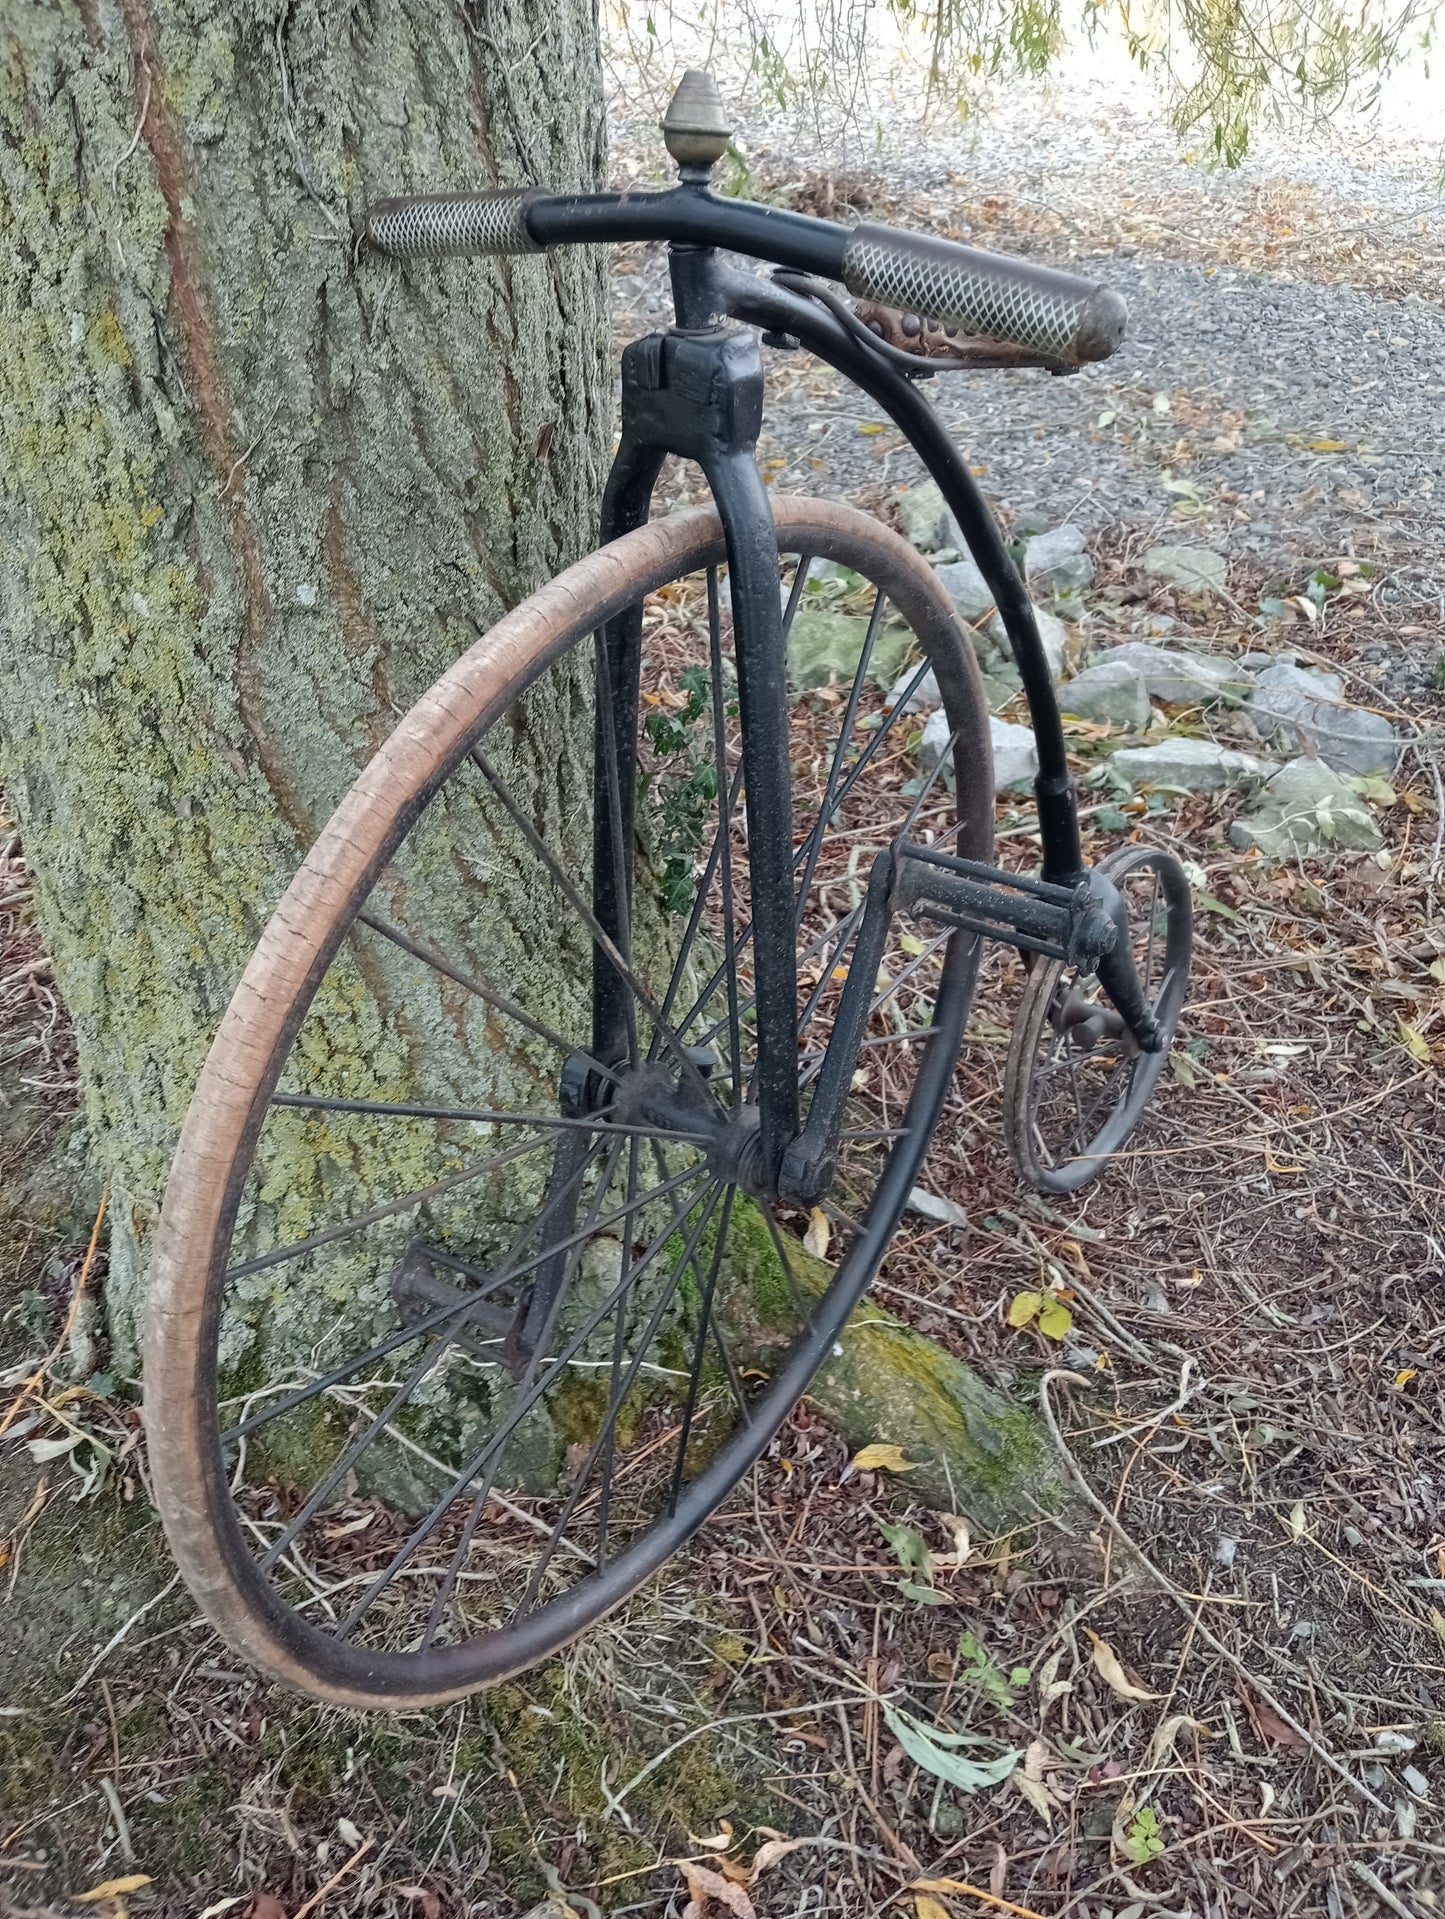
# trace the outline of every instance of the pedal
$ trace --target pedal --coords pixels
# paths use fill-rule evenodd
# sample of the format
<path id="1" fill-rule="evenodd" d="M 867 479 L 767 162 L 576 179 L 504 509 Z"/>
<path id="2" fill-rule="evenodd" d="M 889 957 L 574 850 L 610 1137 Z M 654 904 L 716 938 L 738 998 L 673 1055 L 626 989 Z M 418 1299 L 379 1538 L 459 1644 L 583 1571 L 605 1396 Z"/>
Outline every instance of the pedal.
<path id="1" fill-rule="evenodd" d="M 403 1326 L 414 1326 L 442 1311 L 465 1307 L 469 1289 L 439 1275 L 434 1262 L 451 1264 L 445 1255 L 436 1253 L 420 1241 L 411 1242 L 392 1273 L 388 1289 Z M 498 1340 L 505 1340 L 515 1321 L 517 1306 L 492 1298 L 479 1298 L 466 1310 L 464 1324 Z M 452 1343 L 479 1358 L 495 1364 L 498 1352 L 461 1332 L 452 1333 Z"/>

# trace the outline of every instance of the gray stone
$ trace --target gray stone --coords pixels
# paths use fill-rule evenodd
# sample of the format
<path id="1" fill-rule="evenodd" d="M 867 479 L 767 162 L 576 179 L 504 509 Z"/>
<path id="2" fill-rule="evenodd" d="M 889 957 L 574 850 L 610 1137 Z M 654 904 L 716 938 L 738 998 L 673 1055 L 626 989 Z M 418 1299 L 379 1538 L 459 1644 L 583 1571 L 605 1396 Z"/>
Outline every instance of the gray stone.
<path id="1" fill-rule="evenodd" d="M 1275 769 L 1274 763 L 1206 739 L 1170 738 L 1153 745 L 1121 748 L 1111 756 L 1109 765 L 1136 786 L 1147 784 L 1201 792 L 1248 784 L 1266 779 Z"/>
<path id="2" fill-rule="evenodd" d="M 1144 571 L 1153 577 L 1191 592 L 1224 592 L 1227 583 L 1228 567 L 1224 555 L 1210 548 L 1160 545 L 1146 551 L 1142 563 Z"/>
<path id="3" fill-rule="evenodd" d="M 995 597 L 972 559 L 964 558 L 935 568 L 935 577 L 948 595 L 961 620 L 969 624 L 981 619 L 996 607 Z"/>
<path id="4" fill-rule="evenodd" d="M 1344 701 L 1344 682 L 1341 676 L 1322 669 L 1298 666 L 1292 659 L 1271 659 L 1267 667 L 1261 670 L 1257 684 L 1257 692 L 1278 688 L 1298 694 L 1313 700 L 1340 703 Z"/>
<path id="5" fill-rule="evenodd" d="M 824 686 L 834 681 L 849 683 L 858 669 L 869 625 L 868 617 L 804 606 L 798 609 L 788 640 L 787 657 L 789 676 L 796 690 L 804 690 Z M 888 622 L 879 631 L 873 644 L 868 677 L 881 687 L 890 685 L 900 670 L 914 639 L 910 628 L 902 623 Z"/>
<path id="6" fill-rule="evenodd" d="M 1062 710 L 1079 718 L 1103 723 L 1141 728 L 1148 723 L 1151 709 L 1144 678 L 1135 667 L 1123 660 L 1105 660 L 1085 670 L 1060 688 L 1059 699 Z"/>
<path id="7" fill-rule="evenodd" d="M 996 792 L 1029 788 L 1038 769 L 1037 753 L 1032 728 L 1008 723 L 990 715 L 990 730 Z M 946 755 L 951 730 L 946 713 L 941 709 L 930 715 L 919 744 L 919 756 L 926 769 L 932 771 L 945 757 L 945 779 L 952 784 L 951 754 Z"/>
<path id="8" fill-rule="evenodd" d="M 1139 617 L 1133 624 L 1133 629 L 1149 638 L 1163 637 L 1178 630 L 1179 622 L 1174 616 L 1149 612 Z"/>
<path id="9" fill-rule="evenodd" d="M 1094 567 L 1085 549 L 1085 536 L 1079 527 L 1066 524 L 1027 540 L 1024 547 L 1024 571 L 1031 593 L 1052 599 L 1081 594 L 1094 580 Z"/>
<path id="10" fill-rule="evenodd" d="M 1256 848 L 1268 859 L 1288 859 L 1332 850 L 1377 851 L 1384 839 L 1365 802 L 1349 781 L 1319 760 L 1299 757 L 1281 768 L 1260 792 L 1250 812 L 1230 825 L 1230 843 L 1242 850 Z"/>
<path id="11" fill-rule="evenodd" d="M 1011 663 L 997 662 L 981 675 L 987 705 L 990 713 L 998 713 L 1017 697 L 1022 688 L 1022 680 L 1016 668 Z"/>
<path id="12" fill-rule="evenodd" d="M 965 1227 L 969 1223 L 966 1209 L 957 1201 L 930 1193 L 926 1189 L 915 1186 L 910 1192 L 906 1205 L 907 1209 L 924 1217 L 949 1226 Z"/>
<path id="13" fill-rule="evenodd" d="M 1048 664 L 1051 679 L 1057 682 L 1063 674 L 1067 633 L 1064 623 L 1053 613 L 1036 605 L 1033 610 L 1041 641 Z M 990 652 L 1000 660 L 1012 664 L 1014 655 L 1001 614 L 995 613 L 976 635 L 975 642 L 981 661 L 992 670 L 989 659 Z M 979 637 L 989 643 L 987 650 L 978 646 Z"/>
<path id="14" fill-rule="evenodd" d="M 1275 740 L 1285 752 L 1312 753 L 1334 770 L 1362 775 L 1394 772 L 1402 745 L 1388 718 L 1344 704 L 1344 682 L 1334 674 L 1279 662 L 1260 674 L 1245 709 L 1261 738 Z"/>
<path id="15" fill-rule="evenodd" d="M 1292 656 L 1260 651 L 1249 651 L 1237 657 L 1236 666 L 1244 673 L 1258 673 L 1280 663 L 1292 663 Z"/>
<path id="16" fill-rule="evenodd" d="M 925 553 L 934 553 L 946 547 L 962 551 L 965 545 L 959 525 L 946 506 L 939 488 L 932 481 L 896 494 L 899 516 L 905 535 L 916 548 Z"/>
<path id="17" fill-rule="evenodd" d="M 884 707 L 890 710 L 902 703 L 906 712 L 931 712 L 942 706 L 941 695 L 935 674 L 930 667 L 912 693 L 905 699 L 912 681 L 918 670 L 917 664 L 905 669 L 885 696 Z"/>
<path id="18" fill-rule="evenodd" d="M 1241 677 L 1234 663 L 1217 656 L 1159 647 L 1138 640 L 1101 651 L 1095 663 L 1124 663 L 1140 673 L 1149 696 L 1172 703 L 1203 704 L 1231 697 L 1241 697 L 1250 683 Z"/>

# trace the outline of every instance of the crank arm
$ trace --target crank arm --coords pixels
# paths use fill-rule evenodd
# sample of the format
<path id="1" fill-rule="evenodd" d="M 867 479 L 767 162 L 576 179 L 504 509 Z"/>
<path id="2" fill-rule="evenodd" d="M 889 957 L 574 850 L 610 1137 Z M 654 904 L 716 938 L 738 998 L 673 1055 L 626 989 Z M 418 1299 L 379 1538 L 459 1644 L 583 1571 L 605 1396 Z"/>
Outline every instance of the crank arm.
<path id="1" fill-rule="evenodd" d="M 848 976 L 825 1051 L 806 1124 L 784 1152 L 779 1173 L 779 1198 L 799 1204 L 814 1205 L 829 1189 L 835 1171 L 844 1113 L 871 1007 L 894 908 L 895 853 L 891 847 L 878 854 L 871 869 L 863 915 L 848 963 Z"/>

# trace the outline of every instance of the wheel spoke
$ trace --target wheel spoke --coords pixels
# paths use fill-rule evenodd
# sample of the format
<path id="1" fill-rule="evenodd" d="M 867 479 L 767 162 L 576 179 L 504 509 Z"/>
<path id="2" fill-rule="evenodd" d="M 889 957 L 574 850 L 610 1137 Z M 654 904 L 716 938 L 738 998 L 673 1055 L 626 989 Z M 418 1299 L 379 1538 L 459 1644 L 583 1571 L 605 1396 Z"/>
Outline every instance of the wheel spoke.
<path id="1" fill-rule="evenodd" d="M 1147 1000 L 1149 983 L 1153 974 L 1153 962 L 1155 943 L 1156 919 L 1159 895 L 1160 877 L 1158 866 L 1153 868 L 1153 878 L 1148 911 L 1148 931 L 1146 957 L 1142 984 Z"/>
<path id="2" fill-rule="evenodd" d="M 876 594 L 859 662 L 851 687 L 828 775 L 816 825 L 808 840 L 808 851 L 802 878 L 797 889 L 796 921 L 800 930 L 813 877 L 820 856 L 827 825 L 834 810 L 834 796 L 855 722 L 862 691 L 887 602 L 881 588 Z"/>
<path id="3" fill-rule="evenodd" d="M 475 1181 L 549 1143 L 546 1135 L 516 1143 L 483 1161 L 466 1166 L 427 1187 L 417 1189 L 295 1241 L 227 1267 L 225 1277 L 229 1282 L 301 1257 L 335 1243 L 384 1220 L 399 1215 Z"/>
<path id="4" fill-rule="evenodd" d="M 357 923 L 363 925 L 461 986 L 485 1003 L 553 1046 L 566 1057 L 577 1049 L 574 1043 L 545 1023 L 536 1019 L 483 976 L 458 966 L 432 945 L 403 930 L 379 915 L 363 909 L 357 916 Z M 599 1065 L 599 1070 L 610 1070 Z"/>
<path id="5" fill-rule="evenodd" d="M 300 1109 L 312 1109 L 367 1115 L 502 1125 L 530 1125 L 554 1131 L 570 1131 L 705 1144 L 712 1135 L 702 1131 L 692 1133 L 649 1125 L 633 1125 L 609 1121 L 601 1116 L 610 1108 L 599 1109 L 599 1116 L 578 1117 L 487 1108 L 457 1108 L 400 1102 L 390 1102 L 285 1093 L 273 1094 L 271 1105 Z"/>
<path id="6" fill-rule="evenodd" d="M 618 1384 L 622 1365 L 627 1323 L 627 1292 L 630 1280 L 633 1255 L 633 1236 L 630 1215 L 622 1231 L 619 1259 L 619 1284 L 621 1299 L 615 1316 L 609 1385 L 609 1415 L 604 1421 L 605 1444 L 597 1526 L 597 1560 L 599 1565 L 605 1563 L 612 1471 L 615 1448 L 615 1409 L 619 1405 Z M 629 1149 L 628 1186 L 628 1202 L 634 1205 L 636 1197 L 638 1152 L 635 1142 Z M 570 1507 L 564 1508 L 563 1524 Z"/>
<path id="7" fill-rule="evenodd" d="M 583 899 L 531 822 L 524 816 L 503 778 L 480 746 L 471 756 L 497 795 L 510 818 L 566 900 L 653 1023 L 655 1031 L 660 1031 L 682 1070 L 706 1091 L 706 1083 L 659 1007 L 626 958 Z"/>
<path id="8" fill-rule="evenodd" d="M 730 1188 L 726 1195 L 700 1304 L 698 1328 L 679 1435 L 677 1451 L 667 1509 L 669 1514 L 674 1513 L 684 1477 L 686 1457 L 696 1406 L 707 1339 L 713 1324 L 713 1301 L 729 1230 L 736 1189 Z M 722 1348 L 721 1331 L 717 1329 L 718 1345 Z"/>
<path id="9" fill-rule="evenodd" d="M 490 1474 L 482 1489 L 475 1495 L 446 1572 L 431 1605 L 423 1637 L 423 1648 L 431 1645 L 444 1617 L 489 1500 L 494 1496 Z M 593 1197 L 582 1233 L 583 1240 L 597 1230 L 597 1220 L 621 1150 L 620 1141 L 610 1150 L 607 1170 Z M 596 1560 L 572 1542 L 565 1542 L 585 1559 L 589 1567 L 596 1565 Z M 549 1537 L 558 1539 L 561 1531 L 560 1527 L 553 1529 Z M 547 1530 L 543 1522 L 536 1522 L 545 1534 Z M 501 1501 L 504 1507 L 510 1503 Z"/>
<path id="10" fill-rule="evenodd" d="M 699 1200 L 697 1218 L 647 1322 L 625 1376 L 617 1364 L 603 1423 L 566 1499 L 547 1548 L 540 1559 L 512 1616 L 514 1622 L 525 1616 L 531 1608 L 555 1552 L 555 1546 L 582 1497 L 600 1456 L 605 1462 L 598 1498 L 596 1565 L 600 1570 L 606 1563 L 607 1513 L 610 1501 L 617 1420 L 663 1318 L 679 1290 L 684 1273 L 695 1261 L 697 1246 L 716 1209 L 718 1197 L 724 1191 L 722 1182 L 714 1182 Z M 624 1318 L 623 1307 L 618 1308 L 619 1326 Z"/>
<path id="11" fill-rule="evenodd" d="M 337 1637 L 344 1641 L 421 1545 L 434 1534 L 452 1504 L 480 1473 L 488 1476 L 488 1485 L 508 1439 L 544 1394 L 546 1380 L 563 1371 L 617 1303 L 622 1291 L 619 1285 L 571 1338 L 539 1382 L 537 1375 L 541 1353 L 535 1356 L 513 1396 L 512 1404 L 502 1422 L 455 1477 L 427 1515 L 415 1529 L 337 1627 Z M 646 1267 L 697 1201 L 695 1195 L 683 1203 L 634 1269 L 633 1280 Z M 705 1176 L 705 1169 L 694 1169 L 684 1177 L 693 1183 Z"/>
<path id="12" fill-rule="evenodd" d="M 252 1417 L 221 1435 L 224 1443 L 235 1441 L 312 1398 L 355 1373 L 361 1367 L 422 1336 L 471 1307 L 482 1295 L 469 1295 L 456 1306 L 446 1305 L 372 1347 L 368 1352 L 348 1360 L 344 1366 L 296 1391 L 280 1404 Z M 552 1256 L 582 1245 L 593 1232 L 603 1232 L 621 1220 L 629 1210 L 626 1205 L 603 1217 L 594 1216 L 587 1222 L 525 1261 L 505 1265 L 500 1272 L 486 1282 L 488 1295 L 503 1285 L 525 1277 Z M 679 1189 L 687 1181 L 701 1176 L 705 1168 L 692 1167 L 673 1176 L 649 1194 L 649 1203 Z M 509 1253 L 515 1252 L 545 1218 L 545 1211 L 520 1232 Z M 604 1194 L 621 1143 L 614 1143 L 608 1172 L 599 1189 Z M 586 1161 L 575 1177 L 580 1180 Z"/>

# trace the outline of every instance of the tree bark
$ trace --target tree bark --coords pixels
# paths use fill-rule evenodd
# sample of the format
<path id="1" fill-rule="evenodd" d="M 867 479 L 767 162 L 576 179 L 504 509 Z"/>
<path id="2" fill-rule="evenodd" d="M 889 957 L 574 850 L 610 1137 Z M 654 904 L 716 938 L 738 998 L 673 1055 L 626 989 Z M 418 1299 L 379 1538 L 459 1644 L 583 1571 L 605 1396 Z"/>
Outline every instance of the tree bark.
<path id="1" fill-rule="evenodd" d="M 400 713 L 502 611 L 589 543 L 609 433 L 602 264 L 591 249 L 517 262 L 448 262 L 411 274 L 357 250 L 363 207 L 382 192 L 513 185 L 596 186 L 604 156 L 597 26 L 590 0 L 253 0 L 59 0 L 9 11 L 0 35 L 0 286 L 7 349 L 0 357 L 0 761 L 35 873 L 38 914 L 77 1033 L 91 1149 L 111 1190 L 111 1324 L 122 1372 L 133 1370 L 146 1249 L 178 1127 L 212 1032 L 258 934 L 302 852 Z"/>

